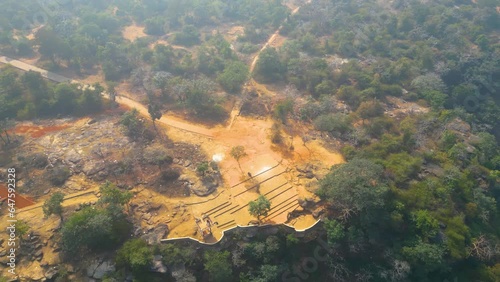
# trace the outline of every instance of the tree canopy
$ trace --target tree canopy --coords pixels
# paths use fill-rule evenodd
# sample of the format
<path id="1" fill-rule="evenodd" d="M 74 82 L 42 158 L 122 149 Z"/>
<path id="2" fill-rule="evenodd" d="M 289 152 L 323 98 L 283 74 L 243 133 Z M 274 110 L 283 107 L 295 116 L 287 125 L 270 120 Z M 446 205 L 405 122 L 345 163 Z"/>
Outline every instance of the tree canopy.
<path id="1" fill-rule="evenodd" d="M 359 212 L 370 212 L 370 210 L 384 207 L 388 189 L 385 179 L 383 177 L 383 167 L 365 159 L 354 159 L 344 164 L 336 165 L 332 167 L 330 171 L 320 183 L 320 187 L 317 193 L 320 197 L 340 206 L 354 209 Z"/>
<path id="2" fill-rule="evenodd" d="M 249 204 L 249 213 L 253 216 L 257 217 L 259 221 L 262 217 L 266 217 L 271 209 L 271 203 L 264 195 L 260 195 L 255 201 L 251 201 Z"/>

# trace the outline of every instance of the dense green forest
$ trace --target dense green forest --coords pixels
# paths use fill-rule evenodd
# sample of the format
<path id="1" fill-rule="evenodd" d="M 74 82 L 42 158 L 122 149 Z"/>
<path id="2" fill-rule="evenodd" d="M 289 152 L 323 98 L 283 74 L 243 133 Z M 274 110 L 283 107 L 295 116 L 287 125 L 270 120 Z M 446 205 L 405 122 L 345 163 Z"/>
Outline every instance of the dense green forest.
<path id="1" fill-rule="evenodd" d="M 166 266 L 186 266 L 176 281 L 500 281 L 500 94 L 500 17 L 497 0 L 382 1 L 370 0 L 313 0 L 294 15 L 278 0 L 212 0 L 90 1 L 70 0 L 58 2 L 44 23 L 31 40 L 27 37 L 36 25 L 32 16 L 40 9 L 26 0 L 4 0 L 0 12 L 0 53 L 7 56 L 28 57 L 38 52 L 42 57 L 42 66 L 55 72 L 69 69 L 83 75 L 99 67 L 108 83 L 107 87 L 97 84 L 91 89 L 79 89 L 73 85 L 48 83 L 35 73 L 20 74 L 9 67 L 0 70 L 0 120 L 50 118 L 72 115 L 80 116 L 100 112 L 105 106 L 100 94 L 119 82 L 128 81 L 140 92 L 148 93 L 149 101 L 163 107 L 174 105 L 199 118 L 222 121 L 229 117 L 223 103 L 232 95 L 242 95 L 244 84 L 250 76 L 260 83 L 283 89 L 286 97 L 273 104 L 276 124 L 303 123 L 318 131 L 326 142 L 337 143 L 347 163 L 332 167 L 329 174 L 321 180 L 317 194 L 327 207 L 320 233 L 330 250 L 325 261 L 319 262 L 315 271 L 304 272 L 304 261 L 312 256 L 317 243 L 281 233 L 247 239 L 236 236 L 219 251 L 203 251 L 166 244 L 152 246 L 139 239 L 129 239 L 130 228 L 124 210 L 130 196 L 109 183 L 100 188 L 104 197 L 97 209 L 85 208 L 67 218 L 61 230 L 62 248 L 69 256 L 114 250 L 118 270 L 103 281 L 123 281 L 127 273 L 133 273 L 136 281 L 166 281 L 148 272 L 153 255 L 162 255 Z M 392 117 L 386 113 L 392 97 L 419 104 L 427 112 Z M 248 60 L 284 21 L 280 34 L 288 38 L 281 47 L 266 48 L 260 55 L 253 73 L 249 73 Z M 244 33 L 232 45 L 216 31 L 219 26 L 233 21 L 244 27 Z M 122 37 L 122 30 L 133 23 L 144 26 L 148 36 L 129 42 Z M 132 112 L 123 116 L 122 123 L 134 135 L 137 119 Z M 168 38 L 169 42 L 193 51 L 159 44 L 152 48 L 147 47 L 158 38 Z M 345 64 L 335 63 L 334 57 L 348 59 Z"/>

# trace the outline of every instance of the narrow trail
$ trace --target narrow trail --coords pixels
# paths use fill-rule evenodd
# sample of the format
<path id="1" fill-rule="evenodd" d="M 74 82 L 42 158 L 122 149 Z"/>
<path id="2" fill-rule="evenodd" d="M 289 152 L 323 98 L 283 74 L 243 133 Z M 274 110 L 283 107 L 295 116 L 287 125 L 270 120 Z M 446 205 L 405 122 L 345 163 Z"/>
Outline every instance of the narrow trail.
<path id="1" fill-rule="evenodd" d="M 288 19 L 285 19 L 275 32 L 274 32 L 263 46 L 258 52 L 253 59 L 250 65 L 249 70 L 250 76 L 248 80 L 245 84 L 245 88 L 246 88 L 244 92 L 249 93 L 251 89 L 256 87 L 257 84 L 267 89 L 265 86 L 258 83 L 253 79 L 252 74 L 255 68 L 257 62 L 262 52 L 274 42 L 279 35 L 284 26 Z M 230 117 L 230 122 L 228 128 L 231 129 L 233 123 L 236 117 L 240 115 L 241 109 L 244 104 L 245 95 L 244 93 L 242 98 L 241 96 L 235 103 L 231 112 Z M 301 7 L 305 5 L 310 4 L 312 0 L 307 0 L 302 6 L 298 6 L 291 12 L 291 16 L 292 16 L 299 12 Z M 270 92 L 269 90 L 266 91 Z"/>

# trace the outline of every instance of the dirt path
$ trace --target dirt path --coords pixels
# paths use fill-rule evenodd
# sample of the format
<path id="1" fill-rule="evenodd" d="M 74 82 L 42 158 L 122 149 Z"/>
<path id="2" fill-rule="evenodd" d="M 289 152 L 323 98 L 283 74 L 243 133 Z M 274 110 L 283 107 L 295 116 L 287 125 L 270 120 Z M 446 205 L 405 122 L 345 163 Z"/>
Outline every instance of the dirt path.
<path id="1" fill-rule="evenodd" d="M 9 64 L 15 67 L 24 71 L 33 71 L 38 72 L 42 75 L 41 76 L 48 79 L 59 83 L 68 82 L 72 81 L 72 79 L 56 74 L 29 64 L 25 63 L 21 61 L 10 58 L 4 56 L 0 56 L 0 63 Z"/>
<path id="2" fill-rule="evenodd" d="M 160 119 L 159 122 L 165 125 L 184 130 L 193 133 L 195 133 L 209 137 L 213 137 L 213 134 L 211 130 L 207 128 L 185 122 L 171 116 L 167 116 L 163 115 Z M 117 96 L 117 101 L 120 105 L 124 105 L 130 108 L 134 108 L 138 110 L 143 116 L 149 116 L 148 109 L 142 104 L 127 97 L 121 96 Z"/>
<path id="3" fill-rule="evenodd" d="M 285 23 L 288 22 L 286 18 L 276 31 L 272 34 L 268 40 L 255 56 L 252 61 L 249 68 L 250 77 L 246 84 L 245 88 L 253 88 L 257 85 L 266 89 L 266 92 L 271 92 L 265 86 L 258 83 L 254 80 L 251 76 L 255 68 L 257 62 L 262 52 L 274 42 L 283 28 Z M 242 97 L 236 101 L 231 112 L 230 117 L 230 123 L 228 127 L 229 130 L 232 126 L 236 117 L 239 116 L 242 107 L 244 103 L 242 102 L 246 97 Z M 291 13 L 292 16 L 299 12 L 302 6 L 297 6 Z M 309 4 L 313 0 L 309 0 L 304 3 L 305 5 Z M 250 90 L 246 92 L 251 92 Z"/>
<path id="4" fill-rule="evenodd" d="M 261 49 L 259 51 L 254 58 L 250 66 L 250 73 L 252 73 L 255 67 L 257 61 L 260 55 L 266 48 L 272 44 L 279 35 L 279 34 L 283 28 L 285 23 L 287 22 L 287 18 L 279 27 L 271 36 Z M 292 16 L 299 12 L 299 11 L 302 6 L 298 6 L 300 7 L 296 7 L 291 13 L 291 17 Z M 304 5 L 311 3 L 312 0 L 308 0 Z"/>

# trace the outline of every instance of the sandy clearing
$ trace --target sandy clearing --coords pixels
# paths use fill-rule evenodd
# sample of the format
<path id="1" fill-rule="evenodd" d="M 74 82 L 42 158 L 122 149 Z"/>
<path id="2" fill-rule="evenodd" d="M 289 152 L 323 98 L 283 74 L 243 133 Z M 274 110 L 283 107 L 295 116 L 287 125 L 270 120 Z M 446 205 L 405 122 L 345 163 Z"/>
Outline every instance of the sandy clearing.
<path id="1" fill-rule="evenodd" d="M 139 26 L 134 22 L 132 25 L 128 26 L 123 29 L 122 34 L 123 38 L 124 38 L 132 42 L 133 42 L 139 38 L 147 36 L 147 35 L 144 31 L 145 27 L 143 26 Z"/>

